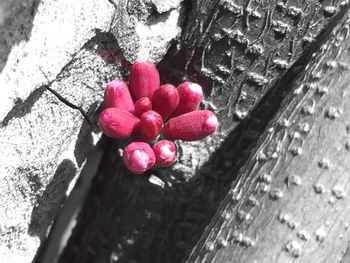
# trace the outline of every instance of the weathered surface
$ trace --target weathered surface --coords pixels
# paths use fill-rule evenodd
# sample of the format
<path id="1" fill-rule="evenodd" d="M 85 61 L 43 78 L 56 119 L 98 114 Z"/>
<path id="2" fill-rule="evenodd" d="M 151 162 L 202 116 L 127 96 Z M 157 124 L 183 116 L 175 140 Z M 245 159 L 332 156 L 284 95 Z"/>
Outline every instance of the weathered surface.
<path id="1" fill-rule="evenodd" d="M 126 1 L 121 1 L 109 0 L 114 4 L 116 9 L 113 24 L 111 31 L 115 36 L 122 50 L 124 56 L 130 63 L 141 58 L 151 58 L 155 63 L 162 59 L 170 45 L 171 41 L 176 37 L 180 35 L 181 31 L 180 25 L 182 19 L 181 8 L 180 4 L 183 0 L 146 1 L 142 0 Z"/>
<path id="2" fill-rule="evenodd" d="M 0 84 L 2 88 L 0 114 L 0 143 L 2 150 L 0 154 L 0 201 L 0 262 L 30 262 L 38 249 L 41 240 L 45 239 L 50 226 L 65 199 L 82 167 L 86 157 L 93 147 L 98 136 L 92 132 L 96 128 L 94 124 L 102 98 L 105 84 L 113 78 L 120 78 L 126 71 L 128 63 L 123 56 L 115 38 L 109 31 L 115 27 L 116 18 L 128 20 L 131 15 L 125 10 L 116 10 L 111 1 L 45 1 L 28 0 L 24 1 L 0 1 Z M 180 31 L 178 24 L 180 9 L 179 5 L 170 5 L 170 14 L 159 21 L 153 21 L 153 26 L 159 30 L 159 23 L 167 33 L 162 40 L 145 37 L 149 49 L 153 49 L 158 52 L 150 54 L 152 60 L 156 60 L 165 53 L 172 38 L 176 37 Z M 152 6 L 149 2 L 144 9 L 139 9 L 140 18 L 152 20 Z M 129 45 L 135 52 L 144 46 L 142 42 L 135 38 Z M 135 29 L 138 22 L 138 16 L 132 22 L 123 25 Z M 126 40 L 120 35 L 120 43 Z M 114 29 L 113 33 L 118 32 L 123 29 Z"/>
<path id="3" fill-rule="evenodd" d="M 184 77 L 203 84 L 207 95 L 204 107 L 215 110 L 221 120 L 220 133 L 215 141 L 219 142 L 224 140 L 228 133 L 235 131 L 240 122 L 248 118 L 251 111 L 278 81 L 316 40 L 321 31 L 328 27 L 330 19 L 336 15 L 343 7 L 342 1 L 295 1 L 288 3 L 267 0 L 265 1 L 193 1 L 193 7 L 188 19 L 185 31 L 182 36 L 183 44 L 172 48 L 168 55 L 168 60 L 164 60 L 160 65 L 163 75 L 163 80 L 170 80 L 178 84 Z M 179 166 L 174 168 L 178 171 L 187 171 L 182 175 L 188 180 L 208 161 L 214 150 L 218 149 L 221 144 L 205 141 L 201 143 L 184 143 L 182 153 L 179 158 Z"/>
<path id="4" fill-rule="evenodd" d="M 0 86 L 5 88 L 2 93 L 2 106 L 0 110 L 0 120 L 3 120 L 13 107 L 23 101 L 34 91 L 47 81 L 45 77 L 42 73 L 43 70 L 51 81 L 71 59 L 76 52 L 91 38 L 95 35 L 95 30 L 108 31 L 113 13 L 113 8 L 111 4 L 106 1 L 99 3 L 99 1 L 91 1 L 87 4 L 80 2 L 62 1 L 56 2 L 48 1 L 44 1 L 40 4 L 32 0 L 27 0 L 20 3 L 13 2 L 13 10 L 6 20 L 1 28 L 2 41 L 0 58 L 3 66 L 0 78 Z"/>
<path id="5" fill-rule="evenodd" d="M 198 243 L 187 262 L 348 262 L 349 222 L 350 203 L 349 198 L 348 172 L 350 168 L 349 136 L 350 64 L 350 40 L 349 27 L 350 17 L 346 16 L 332 33 L 331 40 L 322 46 L 321 51 L 315 54 L 306 69 L 305 73 L 292 83 L 293 90 L 285 99 L 277 115 L 269 124 L 245 166 L 241 168 L 238 178 L 232 185 L 228 194 L 220 205 L 219 210 Z"/>
<path id="6" fill-rule="evenodd" d="M 291 81 L 307 63 L 312 53 L 329 37 L 329 33 L 347 11 L 345 1 L 295 1 L 287 4 L 276 1 L 200 1 L 186 1 L 182 8 L 178 0 L 156 1 L 90 1 L 86 3 L 66 1 L 7 1 L 0 2 L 0 14 L 6 14 L 0 21 L 0 35 L 5 37 L 0 40 L 0 86 L 4 87 L 0 110 L 1 130 L 0 180 L 0 220 L 0 262 L 30 262 L 39 244 L 39 238 L 45 239 L 47 230 L 66 197 L 73 179 L 81 171 L 86 156 L 94 145 L 93 130 L 105 83 L 112 78 L 125 76 L 128 63 L 146 55 L 159 62 L 167 52 L 159 66 L 163 80 L 175 83 L 188 79 L 201 83 L 207 94 L 203 107 L 215 110 L 221 118 L 221 129 L 218 134 L 200 143 L 187 143 L 179 148 L 179 162 L 174 169 L 153 171 L 145 177 L 133 177 L 124 170 L 118 151 L 121 145 L 117 142 L 105 153 L 100 170 L 78 219 L 78 223 L 60 262 L 113 262 L 117 261 L 156 262 L 179 262 L 185 259 L 214 213 L 241 165 L 252 145 L 263 130 L 270 117 L 259 115 L 258 121 L 251 121 L 250 114 L 277 84 L 278 80 L 284 76 Z M 180 25 L 187 26 L 181 41 L 174 43 L 168 53 L 167 48 L 180 32 Z M 274 90 L 278 97 L 272 108 L 277 109 L 286 89 Z M 79 211 L 80 203 L 67 203 L 75 211 Z M 96 166 L 95 159 L 83 167 Z M 320 32 L 325 29 L 327 34 L 320 38 Z M 249 133 L 244 124 L 243 120 L 247 120 Z"/>
<path id="7" fill-rule="evenodd" d="M 142 178 L 132 176 L 123 169 L 117 143 L 109 154 L 109 159 L 103 161 L 99 172 L 93 182 L 93 187 L 78 218 L 78 223 L 60 261 L 63 262 L 90 261 L 115 262 L 180 262 L 185 259 L 216 210 L 220 201 L 228 190 L 230 184 L 237 174 L 228 172 L 244 164 L 249 152 L 284 97 L 286 88 L 278 86 L 278 80 L 287 75 L 284 84 L 292 81 L 298 73 L 305 68 L 311 57 L 329 37 L 331 31 L 348 10 L 348 6 L 343 3 L 327 1 L 300 1 L 293 3 L 297 6 L 281 5 L 274 1 L 250 1 L 249 5 L 239 5 L 239 13 L 234 16 L 235 9 L 222 1 L 204 1 L 198 2 L 192 1 L 193 20 L 188 16 L 183 40 L 173 46 L 159 65 L 163 82 L 171 81 L 176 84 L 186 78 L 201 83 L 204 87 L 207 97 L 203 107 L 215 110 L 221 118 L 222 128 L 218 134 L 202 142 L 184 143 L 179 148 L 179 162 L 173 169 L 152 171 Z M 260 115 L 258 120 L 251 122 L 249 113 L 273 90 L 278 95 L 268 116 Z M 249 47 L 255 41 L 263 46 L 263 53 L 252 56 Z M 296 7 L 302 9 L 301 18 L 293 16 Z M 284 32 L 281 24 L 287 23 L 290 29 Z M 260 19 L 254 12 L 264 13 Z M 276 58 L 282 60 L 271 63 Z M 250 123 L 255 126 L 247 128 Z M 274 25 L 274 21 L 282 22 Z M 242 31 L 239 35 L 235 30 Z"/>
<path id="8" fill-rule="evenodd" d="M 3 88 L 2 95 L 1 117 L 2 123 L 0 139 L 2 148 L 0 159 L 1 189 L 1 221 L 0 225 L 1 237 L 0 256 L 2 262 L 29 262 L 35 254 L 41 239 L 45 237 L 47 230 L 65 197 L 69 184 L 76 174 L 89 147 L 88 142 L 85 149 L 76 143 L 80 140 L 88 140 L 89 129 L 79 112 L 71 109 L 59 101 L 42 85 L 48 81 L 44 78 L 43 72 L 51 78 L 60 72 L 63 66 L 70 60 L 73 53 L 82 48 L 83 44 L 94 35 L 94 29 L 108 30 L 108 16 L 112 16 L 109 4 L 100 5 L 94 2 L 84 6 L 72 5 L 67 2 L 52 3 L 48 1 L 40 4 L 37 11 L 23 8 L 23 3 L 19 5 L 14 4 L 12 12 L 4 22 L 1 30 L 7 45 L 1 45 L 9 50 L 1 54 L 1 60 L 4 64 L 0 77 L 0 83 Z M 105 81 L 95 69 L 98 62 L 103 60 L 92 51 L 83 48 L 82 52 L 91 58 L 80 71 L 90 77 L 94 87 L 90 97 L 85 103 L 88 108 L 100 99 L 101 79 Z M 67 88 L 78 97 L 88 91 L 83 82 L 73 81 L 68 84 L 56 79 L 53 85 L 59 92 Z M 16 43 L 11 41 L 24 32 L 17 29 L 23 24 L 27 27 L 27 16 L 32 16 L 33 30 L 26 33 L 28 38 Z M 94 11 L 99 5 L 100 15 L 105 14 L 105 20 L 98 20 Z M 90 20 L 83 21 L 80 10 L 84 10 L 87 14 L 91 13 Z M 115 66 L 106 65 L 110 72 L 115 71 Z M 74 34 L 78 30 L 81 34 Z M 50 23 L 50 27 L 44 26 Z"/>

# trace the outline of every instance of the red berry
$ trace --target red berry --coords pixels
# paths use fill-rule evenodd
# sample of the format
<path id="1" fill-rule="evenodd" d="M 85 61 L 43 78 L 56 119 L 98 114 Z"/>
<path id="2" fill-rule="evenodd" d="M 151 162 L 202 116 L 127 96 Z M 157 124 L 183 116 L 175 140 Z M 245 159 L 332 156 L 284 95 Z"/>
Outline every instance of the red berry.
<path id="1" fill-rule="evenodd" d="M 136 116 L 140 117 L 142 114 L 143 113 L 152 109 L 152 104 L 151 100 L 147 97 L 143 97 L 139 99 L 135 102 L 135 112 Z"/>
<path id="2" fill-rule="evenodd" d="M 164 84 L 158 89 L 154 92 L 152 100 L 153 108 L 156 111 L 164 118 L 166 119 L 168 117 L 175 111 L 179 104 L 179 96 L 178 91 L 173 85 L 169 84 Z"/>
<path id="3" fill-rule="evenodd" d="M 156 160 L 156 165 L 159 167 L 168 167 L 175 163 L 176 161 L 176 148 L 175 144 L 171 141 L 167 140 L 162 140 L 158 142 L 157 142 L 152 148 L 155 154 Z"/>
<path id="4" fill-rule="evenodd" d="M 104 95 L 104 99 L 106 107 L 107 108 L 118 108 L 126 110 L 132 112 L 134 112 L 134 105 L 128 88 L 125 82 L 121 80 L 113 80 L 107 84 Z"/>
<path id="5" fill-rule="evenodd" d="M 167 138 L 173 140 L 180 139 L 178 140 L 191 141 L 198 140 L 202 139 L 215 132 L 218 126 L 218 121 L 214 113 L 208 110 L 197 110 L 169 119 L 164 128 L 164 132 Z"/>
<path id="6" fill-rule="evenodd" d="M 141 174 L 152 167 L 155 163 L 155 155 L 152 149 L 148 143 L 140 142 L 132 142 L 124 149 L 123 156 L 123 161 L 126 166 L 132 173 L 137 174 Z"/>
<path id="7" fill-rule="evenodd" d="M 179 104 L 176 110 L 172 116 L 173 117 L 178 116 L 191 111 L 197 110 L 200 104 L 201 100 L 203 96 L 203 92 L 201 86 L 195 83 L 187 82 L 185 82 L 180 85 L 179 85 L 177 89 L 179 96 Z"/>
<path id="8" fill-rule="evenodd" d="M 117 108 L 106 108 L 101 114 L 99 118 L 99 126 L 103 133 L 112 138 L 124 139 L 129 137 L 137 132 L 140 120 L 131 113 L 125 110 Z"/>
<path id="9" fill-rule="evenodd" d="M 136 100 L 142 97 L 146 97 L 151 98 L 155 90 L 159 88 L 160 83 L 160 79 L 158 71 L 156 67 L 152 62 L 148 61 L 136 61 L 132 66 L 130 71 L 129 80 L 129 85 L 130 91 Z"/>
<path id="10" fill-rule="evenodd" d="M 154 140 L 160 133 L 163 125 L 163 121 L 161 116 L 156 112 L 152 110 L 145 112 L 141 115 L 140 122 L 140 132 L 144 139 L 148 140 Z"/>

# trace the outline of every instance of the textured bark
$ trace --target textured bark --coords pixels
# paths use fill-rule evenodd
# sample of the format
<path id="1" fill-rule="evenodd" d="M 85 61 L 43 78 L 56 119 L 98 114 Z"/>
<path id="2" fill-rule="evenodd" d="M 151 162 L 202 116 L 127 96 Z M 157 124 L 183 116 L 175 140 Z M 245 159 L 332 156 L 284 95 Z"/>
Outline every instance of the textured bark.
<path id="1" fill-rule="evenodd" d="M 218 211 L 202 236 L 187 262 L 349 262 L 348 249 L 350 237 L 349 229 L 349 179 L 348 174 L 350 162 L 349 147 L 349 122 L 348 117 L 349 109 L 350 52 L 349 15 L 333 31 L 331 38 L 313 58 L 306 68 L 306 74 L 302 74 L 291 84 L 292 90 L 283 102 L 281 108 L 265 130 L 246 164 L 241 168 L 236 181 L 231 186 L 230 190 L 220 205 Z M 264 101 L 265 106 L 275 101 L 275 95 Z M 259 118 L 262 113 L 255 113 L 253 118 Z"/>

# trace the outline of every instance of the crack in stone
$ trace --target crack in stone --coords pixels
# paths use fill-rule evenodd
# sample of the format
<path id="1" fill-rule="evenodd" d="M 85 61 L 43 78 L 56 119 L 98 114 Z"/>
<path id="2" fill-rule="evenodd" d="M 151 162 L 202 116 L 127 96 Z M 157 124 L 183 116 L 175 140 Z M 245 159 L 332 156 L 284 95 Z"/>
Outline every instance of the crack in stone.
<path id="1" fill-rule="evenodd" d="M 77 53 L 75 53 L 73 57 L 62 69 L 57 75 L 55 79 L 51 81 L 48 78 L 45 73 L 41 68 L 39 69 L 42 73 L 48 82 L 48 84 L 44 84 L 43 87 L 51 93 L 59 100 L 66 105 L 71 108 L 79 111 L 87 122 L 88 124 L 92 126 L 92 122 L 84 110 L 80 107 L 72 103 L 68 100 L 62 96 L 56 91 L 50 88 L 50 87 L 54 81 L 56 81 L 59 77 L 70 64 L 73 63 L 75 57 Z"/>
<path id="2" fill-rule="evenodd" d="M 116 3 L 112 0 L 108 0 L 108 2 L 109 2 L 116 8 L 114 9 L 118 9 L 118 7 Z"/>
<path id="3" fill-rule="evenodd" d="M 73 109 L 77 110 L 81 113 L 84 118 L 88 123 L 90 125 L 92 125 L 92 123 L 88 116 L 82 108 L 70 102 L 59 94 L 58 92 L 50 88 L 49 85 L 44 85 L 45 88 L 50 92 L 58 99 L 63 103 L 69 107 Z"/>
<path id="4" fill-rule="evenodd" d="M 75 60 L 76 55 L 87 45 L 85 44 L 90 42 L 96 35 L 88 40 L 78 51 L 74 53 L 71 60 L 65 65 L 64 65 L 60 71 L 53 80 L 49 80 L 49 79 L 43 70 L 40 67 L 39 69 L 46 79 L 48 83 L 42 85 L 38 88 L 32 91 L 30 95 L 23 101 L 20 97 L 16 100 L 12 109 L 8 112 L 4 118 L 0 123 L 0 127 L 6 127 L 13 118 L 19 118 L 23 117 L 31 111 L 31 109 L 37 100 L 41 97 L 45 90 L 45 89 L 49 91 L 57 97 L 60 101 L 64 103 L 71 108 L 79 110 L 83 116 L 87 121 L 90 126 L 92 123 L 85 112 L 80 107 L 75 105 L 64 98 L 58 93 L 50 88 L 48 87 L 54 82 L 60 79 L 60 75 L 62 75 L 66 70 Z"/>

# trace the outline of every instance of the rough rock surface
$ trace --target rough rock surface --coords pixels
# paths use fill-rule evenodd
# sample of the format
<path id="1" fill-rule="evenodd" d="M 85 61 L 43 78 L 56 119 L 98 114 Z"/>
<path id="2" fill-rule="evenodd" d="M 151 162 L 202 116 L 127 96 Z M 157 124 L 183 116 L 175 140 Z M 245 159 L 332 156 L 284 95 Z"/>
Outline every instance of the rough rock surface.
<path id="1" fill-rule="evenodd" d="M 0 143 L 2 150 L 0 154 L 0 262 L 31 262 L 40 244 L 40 240 L 44 240 L 51 224 L 71 188 L 87 156 L 99 135 L 94 135 L 96 115 L 102 100 L 104 86 L 110 79 L 122 77 L 128 64 L 134 57 L 127 62 L 122 54 L 118 44 L 127 40 L 117 27 L 115 17 L 129 21 L 133 15 L 123 10 L 116 10 L 112 1 L 42 1 L 36 0 L 14 1 L 7 0 L 0 3 L 0 84 L 2 88 L 0 114 Z M 152 9 L 151 3 L 143 3 L 145 8 L 139 10 L 139 16 L 133 18 L 133 23 L 124 23 L 132 32 L 141 31 L 139 39 L 134 39 L 129 44 L 130 49 L 137 50 L 146 46 L 155 53 L 150 54 L 152 60 L 158 60 L 166 52 L 170 41 L 180 33 L 178 22 L 180 10 L 179 5 L 171 5 L 168 10 L 162 9 L 158 12 L 170 12 L 159 20 L 153 18 L 148 11 Z M 165 33 L 162 39 L 152 37 L 152 28 Z M 152 25 L 149 30 L 146 23 L 147 18 Z M 140 1 L 128 1 L 135 4 Z M 110 31 L 115 33 L 117 40 Z"/>
<path id="2" fill-rule="evenodd" d="M 72 2 L 67 0 L 55 2 L 49 1 L 42 1 L 39 5 L 38 1 L 29 0 L 18 3 L 14 2 L 8 5 L 13 5 L 11 13 L 5 20 L 4 25 L 0 28 L 3 42 L 1 46 L 1 64 L 3 65 L 0 80 L 0 86 L 4 87 L 1 102 L 0 117 L 1 121 L 14 106 L 16 102 L 23 101 L 35 90 L 39 88 L 43 83 L 48 83 L 42 72 L 43 71 L 50 80 L 54 79 L 61 70 L 72 58 L 75 53 L 90 39 L 94 36 L 96 30 L 108 31 L 113 14 L 113 6 L 106 1 L 101 2 L 97 1 L 91 1 L 87 4 L 80 1 Z"/>
<path id="3" fill-rule="evenodd" d="M 153 1 L 151 2 L 139 0 L 129 1 L 118 1 L 110 0 L 116 6 L 116 14 L 124 14 L 125 12 L 129 15 L 124 15 L 115 17 L 111 31 L 115 36 L 119 44 L 126 59 L 130 62 L 147 57 L 152 59 L 154 62 L 158 62 L 162 59 L 170 45 L 172 40 L 181 33 L 180 25 L 182 21 L 180 3 L 183 1 L 175 0 Z"/>

